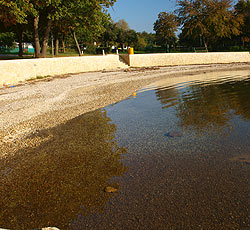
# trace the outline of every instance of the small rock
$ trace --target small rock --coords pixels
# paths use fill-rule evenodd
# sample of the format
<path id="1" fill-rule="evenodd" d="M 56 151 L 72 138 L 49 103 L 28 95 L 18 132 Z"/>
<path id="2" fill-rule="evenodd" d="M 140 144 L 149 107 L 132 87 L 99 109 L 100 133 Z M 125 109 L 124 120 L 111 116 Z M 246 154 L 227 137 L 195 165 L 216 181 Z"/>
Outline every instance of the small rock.
<path id="1" fill-rule="evenodd" d="M 108 187 L 105 187 L 104 191 L 108 193 L 114 193 L 118 191 L 119 190 L 110 186 L 106 186 Z"/>
<path id="2" fill-rule="evenodd" d="M 164 136 L 171 137 L 179 137 L 183 136 L 183 133 L 179 131 L 173 131 L 169 132 L 165 134 L 164 135 Z"/>

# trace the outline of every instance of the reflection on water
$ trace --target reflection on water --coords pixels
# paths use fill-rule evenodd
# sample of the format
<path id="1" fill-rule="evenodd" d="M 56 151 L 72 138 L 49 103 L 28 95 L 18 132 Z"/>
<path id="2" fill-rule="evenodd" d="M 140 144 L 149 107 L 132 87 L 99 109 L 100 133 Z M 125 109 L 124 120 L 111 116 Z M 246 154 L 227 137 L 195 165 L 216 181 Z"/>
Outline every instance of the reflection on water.
<path id="1" fill-rule="evenodd" d="M 125 149 L 118 147 L 115 139 L 116 125 L 111 123 L 105 111 L 98 110 L 78 117 L 68 122 L 50 130 L 44 130 L 41 134 L 37 134 L 48 140 L 41 145 L 31 149 L 22 149 L 14 156 L 1 161 L 0 170 L 0 188 L 1 192 L 0 207 L 0 227 L 15 229 L 32 229 L 40 227 L 52 226 L 56 226 L 62 229 L 68 229 L 71 221 L 79 215 L 85 215 L 94 211 L 101 211 L 111 195 L 104 192 L 104 188 L 108 185 L 110 178 L 114 176 L 120 176 L 125 172 L 125 168 L 120 161 L 122 153 L 125 153 Z"/>
<path id="2" fill-rule="evenodd" d="M 234 115 L 238 115 L 246 121 L 250 120 L 250 78 L 236 81 L 229 77 L 218 79 L 212 83 L 208 84 L 205 82 L 201 82 L 189 83 L 179 88 L 175 86 L 157 89 L 156 94 L 162 104 L 164 109 L 174 106 L 176 110 L 176 116 L 178 117 L 180 126 L 185 129 L 191 128 L 199 132 L 218 129 L 227 125 Z"/>

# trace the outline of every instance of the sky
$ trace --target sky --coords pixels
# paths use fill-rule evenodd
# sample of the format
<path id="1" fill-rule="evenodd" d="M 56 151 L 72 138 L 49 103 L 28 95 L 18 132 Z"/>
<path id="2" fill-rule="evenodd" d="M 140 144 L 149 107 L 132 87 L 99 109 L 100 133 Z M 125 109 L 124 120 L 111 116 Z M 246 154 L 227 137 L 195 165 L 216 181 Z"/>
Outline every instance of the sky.
<path id="1" fill-rule="evenodd" d="M 118 0 L 110 10 L 109 8 L 109 13 L 111 14 L 112 20 L 116 22 L 123 18 L 128 24 L 130 28 L 138 32 L 142 32 L 144 31 L 149 32 L 153 32 L 153 25 L 157 18 L 159 13 L 164 11 L 171 12 L 176 8 L 176 0 Z"/>

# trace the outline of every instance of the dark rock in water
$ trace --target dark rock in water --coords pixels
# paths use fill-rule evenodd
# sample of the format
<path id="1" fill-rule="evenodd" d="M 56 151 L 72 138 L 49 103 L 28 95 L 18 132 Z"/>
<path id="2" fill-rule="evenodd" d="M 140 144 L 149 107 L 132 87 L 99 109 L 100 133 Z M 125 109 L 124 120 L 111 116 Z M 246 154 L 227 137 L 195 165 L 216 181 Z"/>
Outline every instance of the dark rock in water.
<path id="1" fill-rule="evenodd" d="M 110 186 L 106 186 L 108 187 L 105 187 L 104 191 L 108 193 L 114 193 L 118 191 L 119 190 Z"/>
<path id="2" fill-rule="evenodd" d="M 183 133 L 179 131 L 173 131 L 169 132 L 163 135 L 165 136 L 174 138 L 175 137 L 182 137 L 183 135 Z"/>

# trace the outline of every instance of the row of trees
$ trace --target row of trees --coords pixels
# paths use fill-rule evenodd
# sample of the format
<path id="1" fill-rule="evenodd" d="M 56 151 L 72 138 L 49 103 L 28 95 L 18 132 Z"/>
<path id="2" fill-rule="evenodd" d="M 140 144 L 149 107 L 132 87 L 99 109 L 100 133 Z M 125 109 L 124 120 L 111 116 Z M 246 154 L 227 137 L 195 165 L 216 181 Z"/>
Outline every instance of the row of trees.
<path id="1" fill-rule="evenodd" d="M 76 36 L 76 32 L 81 31 L 81 34 L 85 34 L 85 37 L 91 38 L 103 33 L 105 30 L 104 26 L 111 21 L 106 9 L 114 4 L 117 0 L 93 0 L 89 1 L 81 0 L 45 0 L 41 1 L 37 0 L 0 0 L 0 30 L 6 32 L 13 32 L 17 35 L 19 43 L 19 49 L 22 53 L 22 41 L 24 32 L 32 31 L 33 37 L 33 43 L 35 47 L 35 57 L 45 57 L 48 45 L 49 35 L 52 30 L 57 44 L 55 46 L 57 53 L 58 47 L 59 37 L 63 37 L 70 32 L 72 35 L 78 50 L 80 56 L 81 52 Z"/>
<path id="2" fill-rule="evenodd" d="M 194 46 L 204 46 L 206 49 L 208 46 L 215 48 L 217 44 L 223 44 L 227 41 L 236 41 L 240 40 L 244 46 L 248 42 L 250 41 L 250 0 L 240 0 L 234 7 L 231 0 L 178 0 L 178 8 L 173 13 L 161 12 L 158 16 L 158 18 L 154 24 L 154 28 L 158 42 L 163 45 L 169 44 L 174 45 L 177 39 L 176 34 L 178 28 L 181 28 L 181 32 L 179 36 L 179 43 L 183 45 Z"/>
<path id="3" fill-rule="evenodd" d="M 110 22 L 105 28 L 106 29 L 104 33 L 100 38 L 99 40 L 102 44 L 102 46 L 110 47 L 111 46 L 121 47 L 123 49 L 127 46 L 131 46 L 136 48 L 137 50 L 141 50 L 145 48 L 147 46 L 153 45 L 155 42 L 155 35 L 151 33 L 143 32 L 141 33 L 134 30 L 130 29 L 128 23 L 124 20 L 122 19 L 115 23 L 114 22 Z"/>
<path id="4" fill-rule="evenodd" d="M 0 31 L 6 33 L 0 33 L 0 42 L 9 45 L 15 38 L 19 43 L 19 55 L 22 56 L 22 41 L 32 41 L 35 48 L 35 57 L 45 57 L 48 45 L 49 39 L 55 41 L 55 54 L 58 55 L 59 49 L 59 39 L 61 42 L 62 50 L 65 50 L 65 43 L 70 44 L 75 43 L 80 56 L 81 54 L 81 48 L 79 44 L 93 44 L 94 42 L 103 47 L 109 47 L 114 46 L 123 48 L 126 46 L 132 46 L 139 50 L 144 50 L 150 47 L 156 46 L 161 46 L 165 51 L 168 46 L 175 47 L 176 44 L 188 47 L 203 47 L 215 50 L 221 49 L 224 45 L 241 45 L 244 47 L 250 44 L 250 0 L 239 0 L 237 4 L 233 6 L 231 0 L 179 0 L 177 8 L 173 13 L 163 12 L 160 13 L 154 25 L 155 34 L 145 32 L 139 33 L 130 29 L 126 21 L 122 20 L 115 23 L 111 19 L 107 12 L 107 8 L 114 4 L 117 0 L 94 0 L 90 1 L 80 0 L 73 1 L 65 0 L 0 0 Z M 175 36 L 177 31 L 179 31 L 179 37 Z"/>

